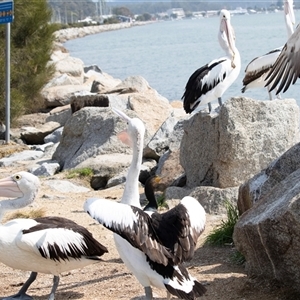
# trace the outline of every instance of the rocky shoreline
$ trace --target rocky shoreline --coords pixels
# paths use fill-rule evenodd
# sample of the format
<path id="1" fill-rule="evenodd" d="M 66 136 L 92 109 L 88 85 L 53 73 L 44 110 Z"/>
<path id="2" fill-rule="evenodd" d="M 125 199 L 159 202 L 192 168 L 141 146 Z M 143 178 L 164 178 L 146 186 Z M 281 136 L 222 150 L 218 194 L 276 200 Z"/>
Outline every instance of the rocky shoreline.
<path id="1" fill-rule="evenodd" d="M 283 286 L 287 279 L 295 286 L 299 286 L 300 268 L 297 264 L 300 260 L 300 240 L 292 238 L 297 234 L 290 228 L 300 228 L 299 218 L 290 217 L 299 215 L 299 166 L 300 156 L 299 107 L 294 99 L 263 101 L 242 97 L 229 98 L 220 108 L 216 109 L 210 114 L 205 111 L 186 116 L 181 102 L 170 102 L 150 86 L 146 80 L 140 76 L 131 76 L 122 81 L 102 72 L 101 66 L 85 66 L 80 59 L 71 57 L 62 46 L 57 46 L 52 55 L 50 63 L 55 64 L 56 72 L 54 77 L 44 88 L 42 92 L 49 113 L 43 114 L 43 121 L 35 127 L 24 126 L 15 131 L 13 139 L 23 147 L 17 154 L 5 153 L 0 160 L 0 168 L 12 167 L 25 169 L 49 181 L 66 171 L 74 169 L 91 168 L 94 174 L 89 184 L 91 189 L 110 192 L 123 186 L 131 159 L 131 150 L 117 141 L 115 134 L 126 127 L 112 111 L 111 106 L 121 110 L 131 117 L 138 117 L 144 122 L 146 129 L 142 169 L 140 176 L 141 184 L 154 173 L 163 177 L 161 189 L 170 208 L 184 196 L 189 195 L 195 197 L 210 215 L 219 215 L 226 212 L 226 201 L 237 204 L 243 214 L 236 228 L 235 243 L 247 261 L 249 275 L 269 281 L 279 280 Z M 62 37 L 59 41 L 78 36 L 78 32 Z M 33 120 L 38 115 L 32 115 L 27 118 Z M 253 247 L 254 240 L 261 247 Z M 275 259 L 277 263 L 280 256 L 280 263 L 274 264 Z M 292 267 L 288 261 L 294 262 Z M 277 234 L 267 235 L 272 232 Z"/>
<path id="2" fill-rule="evenodd" d="M 87 35 L 99 33 L 107 31 L 118 30 L 128 28 L 135 26 L 138 26 L 145 25 L 153 23 L 153 21 L 150 21 L 146 22 L 125 22 L 114 24 L 101 25 L 89 26 L 79 27 L 75 27 L 64 29 L 58 30 L 60 31 L 55 32 L 55 40 L 60 43 L 64 43 L 69 40 L 83 37 Z"/>

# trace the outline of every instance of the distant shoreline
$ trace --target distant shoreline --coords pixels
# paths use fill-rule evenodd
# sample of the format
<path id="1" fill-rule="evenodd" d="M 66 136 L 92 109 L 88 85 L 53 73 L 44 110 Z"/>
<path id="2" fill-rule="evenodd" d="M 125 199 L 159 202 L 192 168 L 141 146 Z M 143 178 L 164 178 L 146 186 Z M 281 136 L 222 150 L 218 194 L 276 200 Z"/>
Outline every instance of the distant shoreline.
<path id="1" fill-rule="evenodd" d="M 128 28 L 135 26 L 138 26 L 155 23 L 157 21 L 148 21 L 146 22 L 124 22 L 115 24 L 99 25 L 95 26 L 75 27 L 64 29 L 59 30 L 55 32 L 55 41 L 60 43 L 64 43 L 69 40 L 83 37 L 87 35 L 95 34 L 107 31 L 117 30 L 121 29 Z"/>

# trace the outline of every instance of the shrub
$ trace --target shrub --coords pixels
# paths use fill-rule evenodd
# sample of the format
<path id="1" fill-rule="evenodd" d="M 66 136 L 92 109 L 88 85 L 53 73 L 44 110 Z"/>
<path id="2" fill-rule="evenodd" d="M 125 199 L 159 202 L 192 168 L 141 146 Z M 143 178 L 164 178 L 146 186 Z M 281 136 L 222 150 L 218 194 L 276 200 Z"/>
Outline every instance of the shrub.
<path id="1" fill-rule="evenodd" d="M 25 113 L 32 113 L 44 108 L 44 103 L 39 93 L 41 89 L 50 79 L 54 71 L 54 67 L 48 64 L 52 50 L 54 38 L 53 33 L 57 27 L 49 23 L 51 16 L 51 11 L 48 6 L 47 0 L 32 1 L 22 0 L 14 0 L 14 20 L 11 24 L 11 123 L 21 115 Z M 5 26 L 0 26 L 0 49 L 2 53 L 0 60 L 1 71 L 0 76 L 1 81 L 4 82 L 5 76 Z M 5 120 L 5 84 L 0 85 L 0 120 Z"/>
<path id="2" fill-rule="evenodd" d="M 222 220 L 220 225 L 217 226 L 207 237 L 205 243 L 207 244 L 221 246 L 226 245 L 233 244 L 233 240 L 232 236 L 233 236 L 234 227 L 239 217 L 239 215 L 237 207 L 232 204 L 228 201 L 226 201 L 225 204 L 226 209 L 227 213 L 227 219 L 226 221 Z"/>

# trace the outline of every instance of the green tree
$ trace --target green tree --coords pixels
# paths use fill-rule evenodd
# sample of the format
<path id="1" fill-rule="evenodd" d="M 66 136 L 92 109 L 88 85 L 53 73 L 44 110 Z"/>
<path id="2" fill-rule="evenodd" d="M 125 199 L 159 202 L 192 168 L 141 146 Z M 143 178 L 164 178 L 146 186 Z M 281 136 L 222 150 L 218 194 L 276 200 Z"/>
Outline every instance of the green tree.
<path id="1" fill-rule="evenodd" d="M 49 24 L 51 17 L 51 12 L 46 0 L 33 1 L 23 0 L 14 0 L 14 20 L 11 25 L 11 120 L 12 122 L 22 114 L 35 112 L 44 107 L 44 103 L 39 93 L 41 89 L 49 80 L 53 74 L 54 68 L 48 64 L 52 50 L 54 38 L 53 34 L 57 26 Z M 0 58 L 0 79 L 3 84 L 0 85 L 0 121 L 5 120 L 5 87 L 4 83 L 5 77 L 5 24 L 0 27 L 0 50 L 2 54 Z"/>
<path id="2" fill-rule="evenodd" d="M 130 17 L 133 15 L 131 11 L 126 7 L 115 7 L 114 9 L 113 7 L 113 11 L 112 9 L 113 14 L 117 15 L 121 15 L 125 16 Z"/>

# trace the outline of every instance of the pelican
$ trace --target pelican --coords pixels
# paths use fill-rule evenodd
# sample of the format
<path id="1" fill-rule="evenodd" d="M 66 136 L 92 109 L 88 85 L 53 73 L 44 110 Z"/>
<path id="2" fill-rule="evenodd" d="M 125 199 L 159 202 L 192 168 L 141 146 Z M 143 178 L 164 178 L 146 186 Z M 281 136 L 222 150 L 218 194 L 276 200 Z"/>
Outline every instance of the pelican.
<path id="1" fill-rule="evenodd" d="M 279 56 L 274 64 L 271 69 L 266 79 L 266 86 L 268 86 L 271 91 L 279 85 L 277 89 L 276 94 L 280 93 L 282 89 L 284 93 L 288 89 L 291 83 L 294 84 L 300 76 L 300 28 L 299 23 L 295 31 L 284 46 Z"/>
<path id="2" fill-rule="evenodd" d="M 43 217 L 34 219 L 14 219 L 0 226 L 0 262 L 12 268 L 31 272 L 30 276 L 16 295 L 10 296 L 2 300 L 28 300 L 33 298 L 26 294 L 29 287 L 35 280 L 38 272 L 54 275 L 52 288 L 48 300 L 54 300 L 56 291 L 59 283 L 59 277 L 60 273 L 83 267 L 99 261 L 101 256 L 108 251 L 105 247 L 95 240 L 90 232 L 83 227 L 72 221 L 61 217 Z M 39 178 L 30 173 L 22 171 L 6 178 L 0 180 L 0 197 L 7 197 L 16 199 L 8 199 L 0 201 L 0 217 L 8 210 L 23 208 L 33 202 L 37 194 L 40 184 Z"/>
<path id="3" fill-rule="evenodd" d="M 265 81 L 269 71 L 275 62 L 279 55 L 283 47 L 279 47 L 274 49 L 267 53 L 262 56 L 254 58 L 247 66 L 245 70 L 245 75 L 243 79 L 243 84 L 242 93 L 251 88 L 260 88 L 265 87 L 266 82 Z M 293 7 L 293 0 L 284 0 L 284 17 L 287 31 L 288 39 L 293 33 L 294 29 L 295 19 Z M 272 100 L 272 95 L 270 89 L 268 88 L 269 99 Z"/>
<path id="4" fill-rule="evenodd" d="M 225 52 L 226 56 L 213 60 L 195 71 L 190 77 L 186 85 L 184 93 L 182 97 L 184 109 L 186 113 L 190 113 L 195 110 L 198 105 L 203 105 L 208 104 L 209 112 L 212 110 L 210 102 L 218 98 L 219 105 L 222 106 L 222 96 L 225 92 L 237 78 L 239 74 L 241 66 L 241 62 L 240 55 L 235 45 L 235 37 L 233 29 L 230 22 L 230 13 L 226 10 L 221 10 L 220 15 L 220 28 L 218 36 L 220 45 Z"/>
<path id="5" fill-rule="evenodd" d="M 152 286 L 167 290 L 168 300 L 171 294 L 183 299 L 195 299 L 205 293 L 205 287 L 193 277 L 189 273 L 182 263 L 193 257 L 197 240 L 205 226 L 205 211 L 198 201 L 191 197 L 185 197 L 178 206 L 163 214 L 150 210 L 143 211 L 140 204 L 138 189 L 138 177 L 140 170 L 142 158 L 143 143 L 145 127 L 141 120 L 134 118 L 130 118 L 120 111 L 114 111 L 127 121 L 128 127 L 127 131 L 128 139 L 122 134 L 123 140 L 130 140 L 133 148 L 133 156 L 126 180 L 125 189 L 120 203 L 104 199 L 94 198 L 87 199 L 84 205 L 84 209 L 91 217 L 114 233 L 115 243 L 120 256 L 127 267 L 135 276 L 145 290 L 146 299 L 153 299 Z"/>

